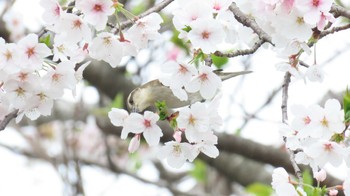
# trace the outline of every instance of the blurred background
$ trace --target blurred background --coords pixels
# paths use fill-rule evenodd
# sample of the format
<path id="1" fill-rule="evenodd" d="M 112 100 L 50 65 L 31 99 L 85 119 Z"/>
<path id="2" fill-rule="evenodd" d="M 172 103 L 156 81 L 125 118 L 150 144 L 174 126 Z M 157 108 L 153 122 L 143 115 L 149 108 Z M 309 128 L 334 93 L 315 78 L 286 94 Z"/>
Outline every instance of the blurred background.
<path id="1" fill-rule="evenodd" d="M 0 195 L 9 196 L 31 195 L 40 196 L 48 195 L 57 196 L 83 195 L 94 196 L 119 195 L 271 195 L 271 173 L 274 167 L 282 166 L 293 173 L 288 156 L 283 147 L 283 142 L 278 132 L 282 117 L 281 112 L 281 90 L 284 74 L 276 70 L 275 65 L 281 61 L 268 46 L 261 48 L 252 55 L 230 59 L 217 59 L 216 66 L 228 71 L 252 70 L 252 74 L 235 78 L 224 83 L 222 89 L 223 96 L 219 111 L 224 121 L 221 131 L 217 133 L 220 153 L 219 158 L 213 159 L 202 155 L 192 163 L 187 163 L 180 169 L 172 169 L 164 162 L 156 158 L 156 149 L 143 145 L 136 153 L 129 154 L 127 149 L 129 141 L 119 139 L 121 129 L 111 125 L 106 114 L 113 107 L 124 108 L 127 96 L 136 87 L 159 76 L 160 68 L 165 61 L 176 58 L 190 59 L 188 51 L 179 40 L 171 23 L 170 6 L 161 12 L 164 20 L 161 31 L 163 38 L 150 43 L 149 48 L 142 50 L 136 58 L 124 58 L 120 66 L 114 69 L 105 63 L 94 61 L 84 70 L 84 80 L 80 83 L 76 97 L 70 91 L 60 100 L 56 102 L 51 116 L 39 118 L 36 122 L 24 119 L 18 124 L 11 123 L 6 129 L 0 132 Z M 348 30 L 326 37 L 317 43 L 317 62 L 325 68 L 326 76 L 322 83 L 291 79 L 289 95 L 289 104 L 299 104 L 308 105 L 317 103 L 323 105 L 328 98 L 341 98 L 343 92 L 350 84 L 349 73 L 350 39 Z M 38 33 L 43 29 L 41 15 L 43 11 L 38 0 L 26 0 L 4 1 L 0 2 L 0 36 L 9 42 L 18 40 L 22 36 L 30 32 Z M 124 4 L 127 9 L 138 15 L 161 1 L 152 0 L 118 1 Z M 329 174 L 325 183 L 329 185 L 339 184 L 346 174 L 342 168 L 327 167 Z M 10 32 L 7 25 L 11 21 L 17 21 L 18 31 Z M 171 131 L 165 124 L 162 129 L 165 133 L 162 142 L 171 137 Z M 313 64 L 313 54 L 304 58 L 305 63 Z"/>

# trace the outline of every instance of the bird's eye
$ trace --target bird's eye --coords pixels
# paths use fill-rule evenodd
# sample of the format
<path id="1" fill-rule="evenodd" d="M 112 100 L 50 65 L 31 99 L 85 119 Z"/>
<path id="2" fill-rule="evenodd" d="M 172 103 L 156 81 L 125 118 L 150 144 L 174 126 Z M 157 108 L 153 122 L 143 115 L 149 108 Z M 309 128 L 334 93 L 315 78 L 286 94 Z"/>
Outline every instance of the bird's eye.
<path id="1" fill-rule="evenodd" d="M 129 102 L 130 105 L 133 105 L 134 103 L 133 99 L 130 99 Z"/>

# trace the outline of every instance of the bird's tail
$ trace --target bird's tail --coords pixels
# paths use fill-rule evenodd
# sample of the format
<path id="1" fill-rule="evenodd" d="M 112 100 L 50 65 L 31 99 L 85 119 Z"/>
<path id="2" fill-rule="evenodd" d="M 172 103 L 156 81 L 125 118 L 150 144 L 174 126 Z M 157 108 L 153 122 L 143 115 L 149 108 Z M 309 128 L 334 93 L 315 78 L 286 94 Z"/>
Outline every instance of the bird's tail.
<path id="1" fill-rule="evenodd" d="M 222 72 L 222 70 L 215 70 L 214 73 L 216 73 L 221 79 L 223 81 L 231 78 L 234 77 L 241 75 L 252 73 L 252 71 L 248 71 L 232 72 Z"/>

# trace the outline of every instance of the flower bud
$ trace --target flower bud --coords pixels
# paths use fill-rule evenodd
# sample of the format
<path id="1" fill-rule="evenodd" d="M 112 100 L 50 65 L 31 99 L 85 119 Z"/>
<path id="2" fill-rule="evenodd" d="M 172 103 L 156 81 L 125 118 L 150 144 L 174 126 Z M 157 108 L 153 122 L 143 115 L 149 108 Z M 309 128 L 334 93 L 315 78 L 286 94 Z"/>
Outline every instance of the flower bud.
<path id="1" fill-rule="evenodd" d="M 334 189 L 330 190 L 329 190 L 328 194 L 330 195 L 328 196 L 336 196 L 338 194 L 338 190 Z"/>
<path id="2" fill-rule="evenodd" d="M 138 134 L 136 134 L 131 140 L 129 144 L 128 151 L 131 153 L 133 153 L 139 148 L 140 144 L 140 135 Z"/>
<path id="3" fill-rule="evenodd" d="M 319 182 L 321 182 L 325 180 L 326 178 L 326 171 L 323 169 L 322 169 L 319 171 L 314 173 L 314 178 Z"/>
<path id="4" fill-rule="evenodd" d="M 173 136 L 175 140 L 176 141 L 180 143 L 182 139 L 182 131 L 175 131 L 173 135 Z"/>

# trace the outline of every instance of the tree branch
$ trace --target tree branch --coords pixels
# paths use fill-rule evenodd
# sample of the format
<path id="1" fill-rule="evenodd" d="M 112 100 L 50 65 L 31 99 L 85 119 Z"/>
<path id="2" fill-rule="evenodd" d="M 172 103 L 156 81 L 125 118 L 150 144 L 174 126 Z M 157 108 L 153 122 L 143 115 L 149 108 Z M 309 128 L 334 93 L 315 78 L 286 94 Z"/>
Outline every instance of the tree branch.
<path id="1" fill-rule="evenodd" d="M 331 8 L 330 12 L 336 17 L 342 16 L 347 18 L 350 19 L 350 11 L 346 9 L 345 8 L 335 4 L 333 4 Z"/>
<path id="2" fill-rule="evenodd" d="M 4 118 L 0 123 L 0 131 L 4 130 L 11 120 L 17 117 L 18 113 L 18 109 L 16 110 L 15 110 L 5 116 Z"/>
<path id="3" fill-rule="evenodd" d="M 227 53 L 223 53 L 219 51 L 217 51 L 214 53 L 216 56 L 232 58 L 232 57 L 241 56 L 252 54 L 256 52 L 266 41 L 260 39 L 260 40 L 257 41 L 251 49 L 239 50 L 233 51 L 235 52 Z"/>
<path id="4" fill-rule="evenodd" d="M 136 17 L 139 19 L 144 17 L 154 12 L 158 12 L 165 8 L 167 6 L 172 2 L 175 0 L 165 0 L 160 3 L 149 9 L 138 16 Z M 121 23 L 119 28 L 117 28 L 115 32 L 119 32 L 119 31 L 124 29 L 130 26 L 135 22 L 131 20 L 128 20 Z M 115 28 L 115 25 L 109 23 L 108 25 L 114 28 Z"/>
<path id="5" fill-rule="evenodd" d="M 287 71 L 284 77 L 284 81 L 282 87 L 282 103 L 281 107 L 282 111 L 282 122 L 285 124 L 287 124 L 288 116 L 287 110 L 288 102 L 288 91 L 291 78 L 291 74 L 288 72 Z M 299 185 L 302 189 L 303 184 L 303 180 L 302 173 L 300 169 L 295 160 L 295 152 L 289 149 L 288 150 L 290 161 L 297 177 L 298 179 Z M 286 142 L 286 138 L 284 137 L 285 142 Z"/>
<path id="6" fill-rule="evenodd" d="M 255 21 L 246 15 L 237 7 L 236 3 L 232 3 L 230 7 L 229 8 L 232 12 L 234 15 L 237 21 L 246 26 L 252 29 L 259 37 L 263 42 L 263 43 L 267 42 L 273 45 L 271 36 L 269 36 L 266 32 L 261 29 Z"/>

